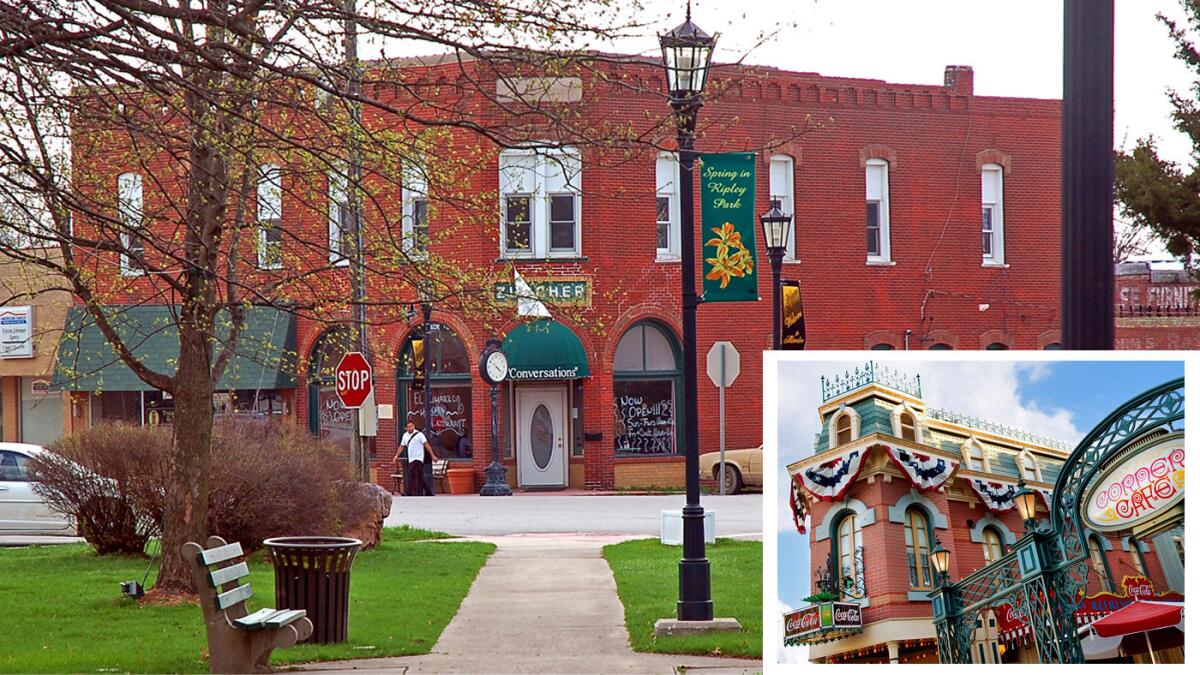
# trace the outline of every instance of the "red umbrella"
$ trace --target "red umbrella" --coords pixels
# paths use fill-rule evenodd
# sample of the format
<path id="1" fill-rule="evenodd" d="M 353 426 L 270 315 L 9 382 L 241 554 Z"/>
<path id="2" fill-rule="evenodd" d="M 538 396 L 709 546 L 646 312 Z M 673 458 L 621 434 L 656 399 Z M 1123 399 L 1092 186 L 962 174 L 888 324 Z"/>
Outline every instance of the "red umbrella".
<path id="1" fill-rule="evenodd" d="M 1153 650 L 1150 646 L 1150 631 L 1179 626 L 1183 618 L 1183 603 L 1155 601 L 1136 601 L 1088 625 L 1081 632 L 1089 630 L 1101 638 L 1116 638 L 1141 632 L 1153 662 L 1155 661 Z"/>

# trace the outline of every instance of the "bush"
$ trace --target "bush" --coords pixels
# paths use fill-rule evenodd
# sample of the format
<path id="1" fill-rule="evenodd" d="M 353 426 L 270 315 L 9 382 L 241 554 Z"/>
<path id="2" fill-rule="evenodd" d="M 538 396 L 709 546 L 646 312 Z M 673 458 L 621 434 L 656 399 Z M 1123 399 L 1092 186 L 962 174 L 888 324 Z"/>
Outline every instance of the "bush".
<path id="1" fill-rule="evenodd" d="M 340 449 L 317 439 L 295 423 L 226 418 L 215 423 L 212 449 L 207 533 L 240 542 L 247 551 L 257 550 L 264 539 L 276 536 L 340 534 L 353 527 L 374 507 L 372 494 L 350 480 L 348 457 Z M 59 440 L 32 467 L 38 490 L 52 507 L 76 518 L 81 534 L 100 553 L 142 553 L 147 538 L 162 531 L 166 479 L 171 443 L 171 427 L 137 427 L 124 424 L 103 424 Z"/>
<path id="2" fill-rule="evenodd" d="M 33 487 L 51 507 L 74 518 L 79 534 L 100 553 L 143 554 L 147 539 L 160 531 L 161 510 L 157 518 L 145 496 L 160 493 L 165 470 L 166 449 L 170 446 L 170 433 L 158 427 L 136 427 L 125 424 L 105 424 L 60 439 L 52 445 L 49 452 L 40 454 L 31 461 L 31 472 L 38 483 Z"/>

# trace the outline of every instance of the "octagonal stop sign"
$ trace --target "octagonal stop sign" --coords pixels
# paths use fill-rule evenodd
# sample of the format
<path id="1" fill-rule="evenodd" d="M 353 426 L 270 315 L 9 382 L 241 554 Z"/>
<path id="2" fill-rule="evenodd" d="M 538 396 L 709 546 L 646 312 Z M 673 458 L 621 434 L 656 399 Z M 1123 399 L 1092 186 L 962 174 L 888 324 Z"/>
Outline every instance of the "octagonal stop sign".
<path id="1" fill-rule="evenodd" d="M 345 408 L 356 409 L 361 407 L 373 389 L 372 367 L 361 352 L 347 352 L 340 360 L 335 371 L 335 388 L 337 396 Z"/>

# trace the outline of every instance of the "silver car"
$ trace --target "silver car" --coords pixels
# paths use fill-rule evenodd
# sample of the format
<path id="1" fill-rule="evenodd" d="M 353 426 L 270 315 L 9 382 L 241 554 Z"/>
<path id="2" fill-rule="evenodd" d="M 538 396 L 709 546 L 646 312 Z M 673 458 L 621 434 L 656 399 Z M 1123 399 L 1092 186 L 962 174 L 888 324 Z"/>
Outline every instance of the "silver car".
<path id="1" fill-rule="evenodd" d="M 27 464 L 31 458 L 45 451 L 41 446 L 16 443 L 0 443 L 0 535 L 59 535 L 74 536 L 76 532 L 73 521 L 68 517 L 49 508 L 34 490 L 35 483 L 29 479 Z"/>

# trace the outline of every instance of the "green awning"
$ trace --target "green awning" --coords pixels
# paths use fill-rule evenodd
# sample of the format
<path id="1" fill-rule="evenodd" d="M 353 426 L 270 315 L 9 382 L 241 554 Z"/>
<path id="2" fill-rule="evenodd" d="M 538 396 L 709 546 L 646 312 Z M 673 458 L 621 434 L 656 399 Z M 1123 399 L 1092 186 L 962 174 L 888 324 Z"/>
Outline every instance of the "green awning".
<path id="1" fill-rule="evenodd" d="M 287 389 L 297 387 L 295 320 L 293 314 L 277 308 L 254 306 L 246 309 L 246 323 L 238 338 L 234 356 L 227 365 L 217 385 L 217 390 L 254 389 Z M 85 391 L 147 391 L 152 389 L 121 361 L 87 310 L 77 306 L 70 308 L 60 343 L 52 386 L 54 390 Z M 157 372 L 172 376 L 176 372 L 179 349 L 177 322 L 179 307 L 163 305 L 138 305 L 134 306 L 111 306 L 107 310 L 110 321 L 123 341 L 145 365 Z M 220 349 L 229 333 L 230 319 L 227 310 L 217 314 L 214 354 Z"/>
<path id="2" fill-rule="evenodd" d="M 504 338 L 503 345 L 509 364 L 509 380 L 553 380 L 589 377 L 590 372 L 585 351 L 578 337 L 567 327 L 553 320 L 538 320 L 517 326 Z"/>

